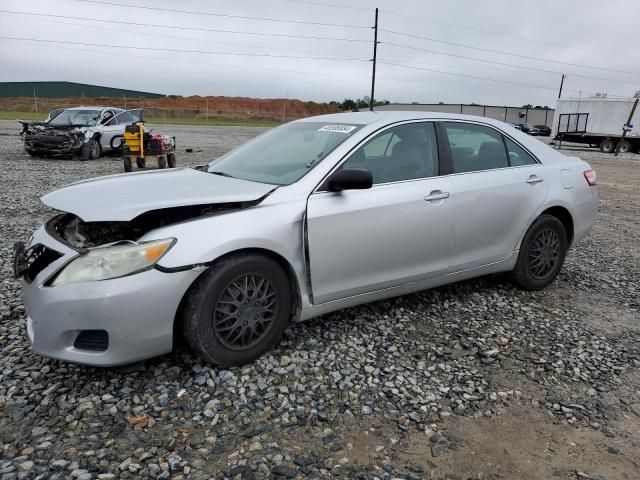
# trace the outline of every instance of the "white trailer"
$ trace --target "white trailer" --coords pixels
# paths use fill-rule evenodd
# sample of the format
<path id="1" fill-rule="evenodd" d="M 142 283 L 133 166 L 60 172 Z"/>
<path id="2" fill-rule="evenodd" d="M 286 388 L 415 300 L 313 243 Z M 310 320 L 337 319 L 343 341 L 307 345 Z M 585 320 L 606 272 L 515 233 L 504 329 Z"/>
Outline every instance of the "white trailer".
<path id="1" fill-rule="evenodd" d="M 563 141 L 587 144 L 593 147 L 599 147 L 603 153 L 612 153 L 615 149 L 622 136 L 623 128 L 628 127 L 625 137 L 620 144 L 620 153 L 631 151 L 636 153 L 640 152 L 640 106 L 636 110 L 630 123 L 627 127 L 630 113 L 637 98 L 619 98 L 593 97 L 584 99 L 568 98 L 558 99 L 553 122 L 552 133 L 557 141 Z"/>

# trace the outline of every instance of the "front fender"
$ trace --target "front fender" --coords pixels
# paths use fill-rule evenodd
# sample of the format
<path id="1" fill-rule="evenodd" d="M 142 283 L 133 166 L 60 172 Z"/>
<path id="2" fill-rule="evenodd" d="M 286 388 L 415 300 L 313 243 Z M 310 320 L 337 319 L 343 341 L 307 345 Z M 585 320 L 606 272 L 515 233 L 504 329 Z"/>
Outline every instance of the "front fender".
<path id="1" fill-rule="evenodd" d="M 140 239 L 140 241 L 172 237 L 177 239 L 176 245 L 157 263 L 160 268 L 172 270 L 197 267 L 210 264 L 220 257 L 236 251 L 250 249 L 261 249 L 275 253 L 287 261 L 295 274 L 302 294 L 302 299 L 306 298 L 306 274 L 304 258 L 303 223 L 305 208 L 304 200 L 286 203 L 266 205 L 262 204 L 251 208 L 230 211 L 201 217 L 153 230 Z"/>

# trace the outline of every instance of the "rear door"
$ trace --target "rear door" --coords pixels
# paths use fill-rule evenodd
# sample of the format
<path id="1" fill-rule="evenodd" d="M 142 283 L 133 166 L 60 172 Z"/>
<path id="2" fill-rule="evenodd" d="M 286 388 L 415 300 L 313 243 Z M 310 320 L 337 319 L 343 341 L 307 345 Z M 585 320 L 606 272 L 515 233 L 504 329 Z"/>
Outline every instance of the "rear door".
<path id="1" fill-rule="evenodd" d="M 452 271 L 460 271 L 504 260 L 512 253 L 523 233 L 530 224 L 536 211 L 545 201 L 548 191 L 547 175 L 544 166 L 520 145 L 497 130 L 489 126 L 463 122 L 446 122 L 443 129 L 446 134 L 451 154 L 453 173 L 451 180 L 453 211 L 453 234 Z"/>
<path id="2" fill-rule="evenodd" d="M 373 188 L 366 190 L 325 191 L 321 188 L 309 197 L 307 208 L 307 233 L 311 283 L 316 304 L 404 284 L 448 273 L 451 241 L 451 203 L 449 199 L 449 177 L 439 176 L 438 151 L 434 125 L 428 121 L 401 125 L 385 130 L 353 152 L 339 168 L 371 170 L 374 180 Z"/>

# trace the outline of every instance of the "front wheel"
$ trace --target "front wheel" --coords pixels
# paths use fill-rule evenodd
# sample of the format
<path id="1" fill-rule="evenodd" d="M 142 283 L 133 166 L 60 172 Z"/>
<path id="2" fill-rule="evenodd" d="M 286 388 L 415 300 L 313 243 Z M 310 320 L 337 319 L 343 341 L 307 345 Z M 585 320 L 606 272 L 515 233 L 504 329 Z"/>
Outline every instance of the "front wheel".
<path id="1" fill-rule="evenodd" d="M 568 241 L 566 231 L 562 223 L 555 217 L 548 215 L 541 215 L 531 226 L 524 236 L 520 249 L 516 265 L 512 273 L 513 280 L 524 289 L 531 290 L 539 290 L 547 286 L 555 279 L 563 264 L 568 246 Z"/>
<path id="2" fill-rule="evenodd" d="M 269 258 L 253 254 L 237 254 L 217 262 L 198 281 L 187 298 L 181 313 L 185 337 L 190 347 L 211 363 L 224 367 L 244 364 L 253 361 L 269 350 L 281 337 L 288 323 L 291 311 L 291 290 L 287 275 L 277 263 Z"/>
<path id="3" fill-rule="evenodd" d="M 604 139 L 600 144 L 600 149 L 602 153 L 611 153 L 615 150 L 615 145 L 613 141 L 609 139 Z"/>

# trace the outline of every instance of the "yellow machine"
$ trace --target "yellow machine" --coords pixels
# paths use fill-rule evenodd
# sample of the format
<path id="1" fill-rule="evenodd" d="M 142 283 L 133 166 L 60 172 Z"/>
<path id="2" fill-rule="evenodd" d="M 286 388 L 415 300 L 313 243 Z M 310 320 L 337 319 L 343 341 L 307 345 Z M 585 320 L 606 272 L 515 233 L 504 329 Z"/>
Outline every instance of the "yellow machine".
<path id="1" fill-rule="evenodd" d="M 132 172 L 134 159 L 138 168 L 142 169 L 146 167 L 146 160 L 150 158 L 156 160 L 159 169 L 168 168 L 174 168 L 176 165 L 176 156 L 175 151 L 176 145 L 175 138 L 167 135 L 153 134 L 150 132 L 146 131 L 144 121 L 138 121 L 125 127 L 125 131 L 122 137 L 118 136 L 112 139 L 112 143 L 115 138 L 122 138 L 122 145 L 121 143 L 123 164 L 125 172 Z"/>

